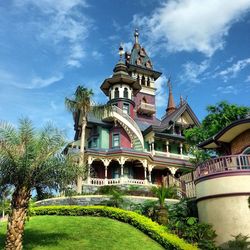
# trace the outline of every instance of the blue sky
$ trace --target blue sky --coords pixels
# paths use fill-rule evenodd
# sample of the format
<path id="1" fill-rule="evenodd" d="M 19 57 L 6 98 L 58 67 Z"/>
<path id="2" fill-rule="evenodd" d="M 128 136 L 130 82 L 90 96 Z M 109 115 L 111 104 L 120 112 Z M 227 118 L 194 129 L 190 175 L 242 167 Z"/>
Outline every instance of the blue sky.
<path id="1" fill-rule="evenodd" d="M 153 63 L 154 69 L 163 73 L 157 84 L 158 89 L 157 93 L 158 117 L 163 116 L 167 103 L 166 79 L 171 75 L 175 100 L 177 104 L 181 95 L 186 98 L 200 120 L 206 115 L 206 106 L 224 100 L 241 105 L 250 105 L 250 0 L 172 0 L 166 1 L 160 0 L 95 0 L 10 0 L 0 2 L 0 120 L 6 120 L 16 124 L 20 116 L 28 116 L 38 126 L 52 120 L 57 126 L 65 130 L 69 139 L 73 139 L 73 124 L 72 115 L 65 110 L 64 103 L 65 96 L 71 96 L 78 85 L 83 84 L 94 90 L 96 103 L 105 102 L 106 98 L 99 88 L 103 80 L 111 75 L 114 66 L 118 59 L 118 47 L 122 41 L 126 50 L 130 49 L 134 40 L 133 35 L 135 27 L 139 29 L 140 36 L 139 41 L 146 49 Z"/>

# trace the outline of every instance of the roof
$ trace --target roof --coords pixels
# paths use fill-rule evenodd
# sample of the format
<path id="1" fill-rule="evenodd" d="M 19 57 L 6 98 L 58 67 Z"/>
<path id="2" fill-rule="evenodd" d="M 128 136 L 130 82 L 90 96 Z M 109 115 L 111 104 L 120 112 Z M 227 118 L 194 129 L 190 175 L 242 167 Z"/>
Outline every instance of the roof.
<path id="1" fill-rule="evenodd" d="M 246 131 L 250 129 L 250 118 L 246 118 L 246 119 L 237 120 L 233 122 L 229 125 L 218 132 L 217 134 L 203 142 L 198 145 L 198 147 L 204 148 L 207 149 L 213 149 L 218 148 L 220 147 L 220 143 L 229 143 L 235 138 L 239 135 Z"/>
<path id="2" fill-rule="evenodd" d="M 109 95 L 109 91 L 111 86 L 118 83 L 124 83 L 131 86 L 133 90 L 133 94 L 135 95 L 140 91 L 141 87 L 137 80 L 133 78 L 128 74 L 128 70 L 127 67 L 124 62 L 120 60 L 116 65 L 113 71 L 114 72 L 111 78 L 109 78 L 105 79 L 100 88 L 101 88 L 106 95 L 107 96 Z"/>

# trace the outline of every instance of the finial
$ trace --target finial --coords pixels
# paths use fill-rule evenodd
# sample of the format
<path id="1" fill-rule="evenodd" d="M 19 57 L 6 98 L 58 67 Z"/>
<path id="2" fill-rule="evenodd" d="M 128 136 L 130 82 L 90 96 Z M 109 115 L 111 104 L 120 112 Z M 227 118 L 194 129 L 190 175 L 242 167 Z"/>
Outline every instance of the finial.
<path id="1" fill-rule="evenodd" d="M 180 95 L 180 105 L 183 105 L 184 101 L 182 95 Z"/>
<path id="2" fill-rule="evenodd" d="M 169 92 L 173 93 L 172 92 L 171 78 L 171 74 L 168 79 L 167 85 L 169 89 Z"/>
<path id="3" fill-rule="evenodd" d="M 124 53 L 123 46 L 123 45 L 124 44 L 120 43 L 119 52 L 120 60 L 122 60 L 122 57 Z"/>
<path id="4" fill-rule="evenodd" d="M 138 39 L 139 35 L 138 29 L 136 27 L 134 34 L 135 40 L 135 44 L 138 44 L 139 43 Z"/>

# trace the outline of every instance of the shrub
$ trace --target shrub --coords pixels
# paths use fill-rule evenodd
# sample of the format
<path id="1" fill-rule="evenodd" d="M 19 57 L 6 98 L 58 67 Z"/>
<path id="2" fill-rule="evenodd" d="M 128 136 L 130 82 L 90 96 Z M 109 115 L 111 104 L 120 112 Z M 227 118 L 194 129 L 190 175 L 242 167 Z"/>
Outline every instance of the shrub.
<path id="1" fill-rule="evenodd" d="M 240 250 L 245 250 L 250 249 L 249 246 L 250 246 L 250 242 L 248 242 L 248 240 L 250 237 L 240 234 L 239 234 L 235 236 L 233 236 L 234 238 L 234 240 L 230 240 L 228 243 L 228 247 L 230 247 L 227 249 Z"/>
<path id="2" fill-rule="evenodd" d="M 190 217 L 190 212 L 188 208 L 186 199 L 182 201 L 169 207 L 169 220 L 168 227 L 172 232 L 176 234 L 180 237 L 191 243 L 198 243 L 199 248 L 208 250 L 211 249 L 216 249 L 214 242 L 216 235 L 215 231 L 212 228 L 212 226 L 205 223 L 199 223 L 197 218 L 193 217 Z"/>
<path id="3" fill-rule="evenodd" d="M 167 232 L 165 227 L 161 226 L 147 217 L 137 214 L 137 213 L 116 208 L 101 206 L 46 206 L 42 207 L 37 207 L 32 209 L 33 215 L 53 215 L 76 216 L 85 216 L 83 215 L 92 216 L 96 216 L 107 217 L 128 223 L 148 235 L 167 249 L 179 249 L 192 250 L 199 249 L 195 246 L 187 243 L 183 240 L 179 238 L 175 235 Z"/>

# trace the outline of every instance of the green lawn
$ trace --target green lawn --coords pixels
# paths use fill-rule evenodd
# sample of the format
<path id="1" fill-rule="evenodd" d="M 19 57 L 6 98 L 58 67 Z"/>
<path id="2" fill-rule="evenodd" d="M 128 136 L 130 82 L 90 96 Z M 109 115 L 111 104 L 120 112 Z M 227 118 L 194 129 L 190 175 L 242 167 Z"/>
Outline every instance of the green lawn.
<path id="1" fill-rule="evenodd" d="M 24 241 L 24 250 L 28 249 L 43 250 L 48 249 L 57 250 L 61 249 L 66 250 L 70 249 L 75 250 L 98 250 L 96 249 L 105 250 L 142 250 L 162 250 L 163 248 L 149 237 L 130 225 L 114 220 L 108 218 L 92 217 L 50 216 L 36 216 L 31 218 L 29 222 L 26 223 Z M 0 223 L 0 249 L 4 249 L 4 241 L 6 229 L 6 223 Z"/>

